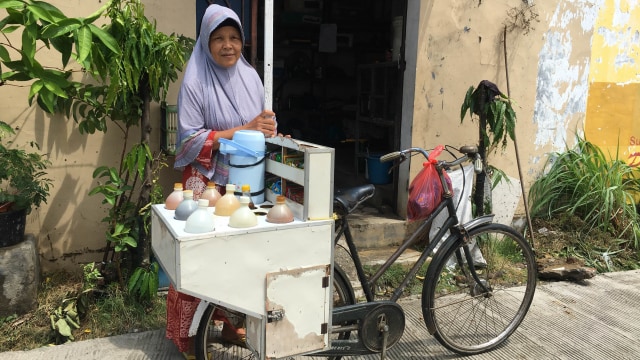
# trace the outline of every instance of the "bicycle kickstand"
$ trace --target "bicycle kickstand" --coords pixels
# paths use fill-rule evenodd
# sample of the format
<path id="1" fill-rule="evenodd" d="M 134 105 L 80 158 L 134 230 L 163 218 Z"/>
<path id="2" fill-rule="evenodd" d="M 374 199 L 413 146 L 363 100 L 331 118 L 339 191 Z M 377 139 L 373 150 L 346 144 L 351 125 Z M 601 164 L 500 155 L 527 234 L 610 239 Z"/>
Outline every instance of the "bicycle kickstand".
<path id="1" fill-rule="evenodd" d="M 382 333 L 383 339 L 381 355 L 381 360 L 384 360 L 386 355 L 387 343 L 389 331 L 389 327 L 386 323 L 386 318 L 383 316 L 380 320 L 379 327 L 379 331 L 383 332 Z"/>

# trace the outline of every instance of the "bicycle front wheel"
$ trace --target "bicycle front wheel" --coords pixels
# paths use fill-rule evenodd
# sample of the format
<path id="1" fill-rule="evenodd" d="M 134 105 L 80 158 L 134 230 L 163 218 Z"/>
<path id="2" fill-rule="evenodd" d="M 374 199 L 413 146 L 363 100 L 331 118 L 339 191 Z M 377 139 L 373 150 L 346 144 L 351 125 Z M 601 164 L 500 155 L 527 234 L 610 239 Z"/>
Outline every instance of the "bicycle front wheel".
<path id="1" fill-rule="evenodd" d="M 466 246 L 461 239 L 446 242 L 436 254 L 428 270 L 423 289 L 422 308 L 427 328 L 443 346 L 457 353 L 468 355 L 480 353 L 493 349 L 505 341 L 522 322 L 530 306 L 535 292 L 537 273 L 534 253 L 524 238 L 512 228 L 498 224 L 488 224 L 469 231 L 469 242 Z"/>

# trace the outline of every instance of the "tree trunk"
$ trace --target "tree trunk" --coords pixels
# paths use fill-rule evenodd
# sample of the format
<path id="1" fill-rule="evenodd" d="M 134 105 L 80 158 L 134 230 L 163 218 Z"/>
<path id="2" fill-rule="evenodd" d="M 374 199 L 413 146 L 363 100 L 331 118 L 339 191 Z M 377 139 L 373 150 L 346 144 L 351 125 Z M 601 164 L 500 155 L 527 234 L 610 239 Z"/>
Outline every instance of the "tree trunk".
<path id="1" fill-rule="evenodd" d="M 486 127 L 486 121 L 484 115 L 480 115 L 479 126 L 479 138 L 478 151 L 482 158 L 483 166 L 483 171 L 476 175 L 475 187 L 474 192 L 474 202 L 476 209 L 476 216 L 484 215 L 485 186 L 486 178 L 486 165 L 487 167 L 486 156 L 487 146 L 484 140 L 484 133 L 483 131 Z"/>
<path id="2" fill-rule="evenodd" d="M 149 145 L 150 134 L 152 130 L 150 118 L 150 105 L 151 101 L 150 92 L 150 88 L 147 74 L 141 81 L 140 96 L 143 101 L 141 119 L 141 134 L 140 143 Z M 150 262 L 150 250 L 149 235 L 146 230 L 141 216 L 139 219 L 139 233 L 137 251 L 137 257 L 135 263 L 137 265 Z M 145 207 L 150 201 L 150 197 L 152 186 L 152 167 L 151 160 L 147 160 L 144 165 L 144 179 L 142 179 L 142 185 L 139 197 L 138 207 Z"/>

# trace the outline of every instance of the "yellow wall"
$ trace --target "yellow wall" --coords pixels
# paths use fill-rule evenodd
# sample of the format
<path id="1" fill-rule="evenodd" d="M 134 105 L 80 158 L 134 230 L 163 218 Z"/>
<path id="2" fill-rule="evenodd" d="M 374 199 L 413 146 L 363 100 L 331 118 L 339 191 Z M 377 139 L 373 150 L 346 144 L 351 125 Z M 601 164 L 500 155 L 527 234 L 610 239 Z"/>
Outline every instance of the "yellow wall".
<path id="1" fill-rule="evenodd" d="M 516 132 L 525 190 L 542 172 L 549 155 L 573 147 L 577 136 L 582 136 L 599 145 L 606 146 L 614 155 L 620 138 L 620 157 L 637 166 L 640 160 L 640 3 L 629 0 L 575 0 L 571 1 L 534 1 L 535 17 L 528 28 L 515 27 L 507 32 L 506 53 L 511 93 L 518 119 Z M 457 146 L 477 142 L 477 125 L 468 118 L 460 125 L 460 107 L 467 89 L 485 79 L 494 82 L 503 92 L 507 92 L 503 29 L 512 19 L 513 9 L 525 8 L 524 1 L 507 0 L 484 2 L 422 0 L 412 139 L 413 145 L 431 147 L 441 143 Z M 519 178 L 514 148 L 511 144 L 506 149 L 490 155 L 489 162 L 503 170 L 512 178 Z M 420 162 L 416 159 L 411 165 L 411 177 L 420 170 Z M 521 201 L 516 215 L 525 214 Z"/>
<path id="2" fill-rule="evenodd" d="M 636 167 L 640 166 L 640 5 L 637 1 L 619 0 L 606 0 L 600 9 L 596 23 L 596 30 L 593 36 L 589 78 L 589 91 L 585 124 L 585 134 L 588 139 L 610 153 L 612 157 L 617 157 Z"/>

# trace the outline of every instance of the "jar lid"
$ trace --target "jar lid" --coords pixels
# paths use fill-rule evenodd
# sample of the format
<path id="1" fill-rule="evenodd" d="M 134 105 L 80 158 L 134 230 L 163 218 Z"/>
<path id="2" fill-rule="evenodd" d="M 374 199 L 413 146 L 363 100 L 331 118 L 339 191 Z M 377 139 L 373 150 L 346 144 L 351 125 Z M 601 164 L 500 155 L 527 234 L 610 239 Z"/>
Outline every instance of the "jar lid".
<path id="1" fill-rule="evenodd" d="M 231 192 L 231 193 L 235 192 L 236 188 L 237 187 L 233 184 L 227 184 L 226 187 L 226 192 Z"/>
<path id="2" fill-rule="evenodd" d="M 250 185 L 246 184 L 245 184 L 243 185 L 242 186 L 242 192 L 246 192 L 250 191 Z"/>

